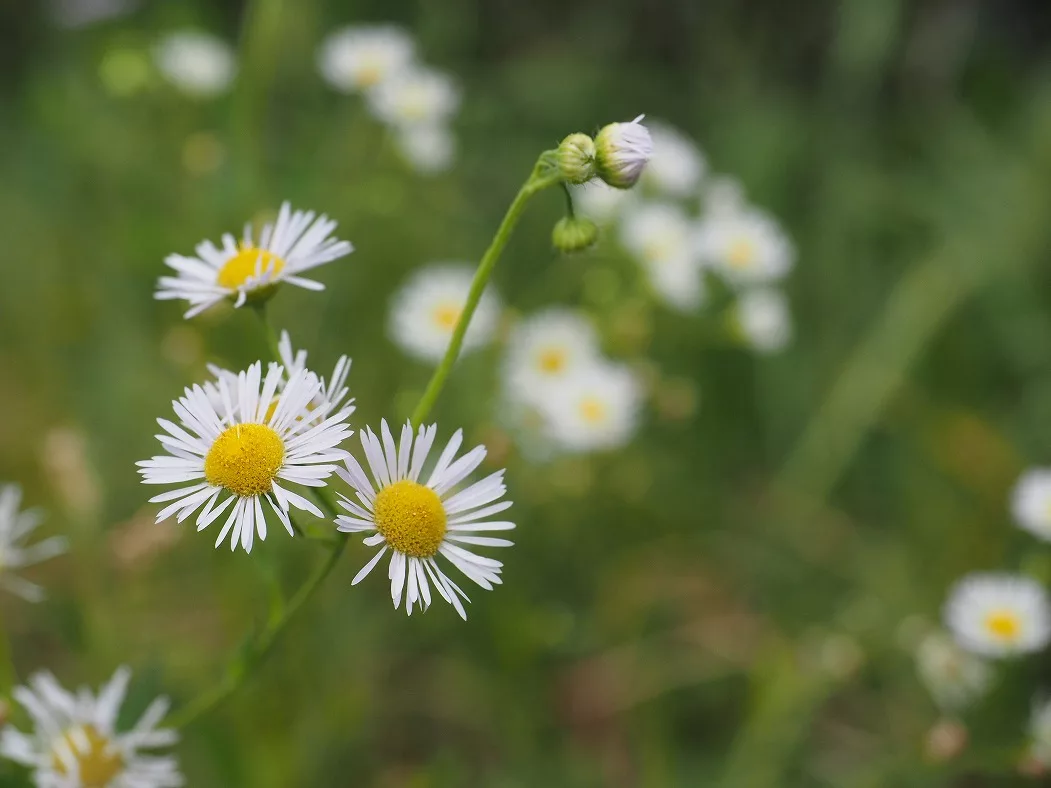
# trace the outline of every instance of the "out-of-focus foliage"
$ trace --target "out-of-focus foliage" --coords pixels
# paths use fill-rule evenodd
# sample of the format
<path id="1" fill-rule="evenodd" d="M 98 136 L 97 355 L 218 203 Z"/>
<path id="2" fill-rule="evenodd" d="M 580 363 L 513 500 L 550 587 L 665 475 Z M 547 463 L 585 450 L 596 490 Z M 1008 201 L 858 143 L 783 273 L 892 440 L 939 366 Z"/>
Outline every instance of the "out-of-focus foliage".
<path id="1" fill-rule="evenodd" d="M 626 451 L 536 464 L 516 453 L 493 408 L 500 344 L 464 359 L 433 414 L 446 435 L 459 425 L 490 446 L 489 467 L 506 466 L 518 542 L 505 556 L 505 586 L 476 596 L 466 625 L 444 604 L 412 620 L 393 610 L 381 576 L 349 586 L 367 551 L 358 544 L 251 683 L 219 711 L 187 730 L 177 751 L 191 786 L 236 786 L 854 786 L 1011 785 L 1033 694 L 1051 680 L 1039 659 L 1009 666 L 983 705 L 964 716 L 971 744 L 958 758 L 938 759 L 955 740 L 917 678 L 910 646 L 956 577 L 975 569 L 1019 568 L 1051 580 L 1051 552 L 1009 524 L 1007 493 L 1024 466 L 1051 460 L 1051 81 L 1051 8 L 1040 2 L 858 0 L 800 4 L 777 0 L 392 3 L 259 0 L 253 4 L 154 1 L 125 16 L 70 30 L 56 25 L 44 1 L 0 8 L 0 479 L 18 480 L 49 514 L 44 531 L 69 535 L 71 552 L 32 573 L 51 593 L 38 607 L 3 597 L 0 608 L 21 674 L 46 666 L 70 685 L 100 682 L 124 661 L 136 667 L 129 720 L 161 691 L 181 703 L 214 680 L 249 628 L 262 625 L 278 588 L 292 589 L 313 564 L 317 547 L 276 530 L 250 557 L 215 549 L 189 525 L 157 524 L 133 463 L 155 452 L 154 421 L 211 360 L 237 369 L 267 353 L 251 313 L 221 309 L 185 323 L 179 305 L 152 300 L 163 259 L 291 201 L 332 215 L 358 251 L 320 271 L 324 295 L 286 287 L 271 311 L 321 370 L 348 352 L 357 425 L 408 416 L 430 371 L 393 347 L 385 332 L 388 297 L 416 267 L 433 260 L 477 260 L 536 155 L 565 136 L 648 111 L 699 139 L 714 170 L 739 176 L 750 197 L 779 217 L 799 251 L 788 287 L 797 335 L 785 353 L 763 358 L 726 345 L 717 322 L 653 306 L 636 292 L 635 272 L 609 244 L 574 258 L 550 250 L 550 231 L 563 206 L 554 192 L 531 206 L 493 280 L 509 307 L 524 314 L 552 304 L 580 305 L 601 317 L 604 350 L 616 358 L 646 358 L 647 420 Z M 447 174 L 414 175 L 358 100 L 334 94 L 315 73 L 315 46 L 338 24 L 393 21 L 411 30 L 425 59 L 463 80 L 458 162 Z M 201 102 L 183 97 L 154 74 L 148 51 L 160 34 L 190 25 L 235 42 L 244 29 L 254 35 L 231 95 Z M 22 785 L 6 764 L 0 785 Z"/>

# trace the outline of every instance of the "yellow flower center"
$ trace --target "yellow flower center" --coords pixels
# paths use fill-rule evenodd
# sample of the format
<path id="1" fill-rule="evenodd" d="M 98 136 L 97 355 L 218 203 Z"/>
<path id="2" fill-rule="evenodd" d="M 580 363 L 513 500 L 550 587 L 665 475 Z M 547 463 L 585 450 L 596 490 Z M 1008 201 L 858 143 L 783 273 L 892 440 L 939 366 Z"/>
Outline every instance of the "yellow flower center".
<path id="1" fill-rule="evenodd" d="M 451 332 L 456 326 L 462 312 L 462 306 L 454 303 L 447 302 L 438 305 L 434 310 L 432 316 L 435 323 L 443 330 Z"/>
<path id="2" fill-rule="evenodd" d="M 381 81 L 384 72 L 382 61 L 377 57 L 365 58 L 357 72 L 357 79 L 358 85 L 362 88 L 368 88 L 373 87 Z"/>
<path id="3" fill-rule="evenodd" d="M 285 451 L 284 442 L 273 429 L 263 424 L 237 424 L 226 429 L 214 442 L 205 459 L 205 477 L 210 484 L 223 487 L 240 496 L 244 497 L 260 495 L 271 491 L 273 481 L 282 465 Z"/>
<path id="4" fill-rule="evenodd" d="M 986 628 L 997 640 L 1012 642 L 1016 640 L 1021 633 L 1021 622 L 1016 612 L 1008 610 L 998 610 L 990 613 L 986 616 L 985 623 Z"/>
<path id="5" fill-rule="evenodd" d="M 438 494 L 428 487 L 409 480 L 402 480 L 385 487 L 377 493 L 374 508 L 375 522 L 378 531 L 393 550 L 412 557 L 427 558 L 437 553 L 446 532 L 446 514 Z"/>
<path id="6" fill-rule="evenodd" d="M 251 277 L 256 276 L 257 264 L 261 273 L 270 273 L 271 277 L 276 276 L 285 267 L 285 262 L 279 257 L 268 251 L 249 245 L 242 245 L 238 253 L 225 262 L 218 274 L 217 282 L 220 286 L 231 289 L 236 289 L 242 286 Z"/>
<path id="7" fill-rule="evenodd" d="M 568 362 L 567 354 L 564 348 L 556 347 L 550 347 L 542 350 L 537 357 L 537 365 L 541 371 L 547 374 L 558 374 L 565 370 Z"/>
<path id="8" fill-rule="evenodd" d="M 124 763 L 120 753 L 113 748 L 107 738 L 100 734 L 93 725 L 89 724 L 76 729 L 71 729 L 63 734 L 63 740 L 72 752 L 77 762 L 79 777 L 79 784 L 83 788 L 105 788 L 124 769 Z M 68 767 L 57 752 L 52 751 L 52 769 L 63 777 L 68 776 Z M 86 750 L 84 746 L 84 738 L 87 742 Z"/>
<path id="9" fill-rule="evenodd" d="M 731 267 L 740 269 L 749 267 L 753 263 L 755 252 L 754 244 L 747 238 L 738 238 L 731 243 L 728 250 L 727 255 Z"/>
<path id="10" fill-rule="evenodd" d="M 607 414 L 607 407 L 605 403 L 596 397 L 586 397 L 579 402 L 579 412 L 582 419 L 588 424 L 595 425 L 605 421 Z"/>
<path id="11" fill-rule="evenodd" d="M 401 112 L 403 119 L 409 122 L 419 122 L 427 119 L 429 107 L 428 94 L 424 89 L 417 87 L 411 87 L 406 89 L 401 101 Z"/>

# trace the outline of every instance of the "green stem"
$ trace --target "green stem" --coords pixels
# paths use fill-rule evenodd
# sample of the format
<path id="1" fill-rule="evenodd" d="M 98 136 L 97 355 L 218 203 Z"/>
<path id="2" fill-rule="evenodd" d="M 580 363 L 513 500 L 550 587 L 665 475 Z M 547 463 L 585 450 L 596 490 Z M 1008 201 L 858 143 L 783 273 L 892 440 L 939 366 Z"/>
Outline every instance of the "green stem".
<path id="1" fill-rule="evenodd" d="M 253 311 L 257 314 L 263 327 L 268 347 L 273 361 L 281 363 L 281 358 L 278 337 L 268 318 L 267 307 L 267 301 L 260 301 L 252 304 Z"/>
<path id="2" fill-rule="evenodd" d="M 549 151 L 541 155 L 530 177 L 520 189 L 506 213 L 489 247 L 483 256 L 473 278 L 467 299 L 444 356 L 432 376 L 420 401 L 411 416 L 411 424 L 416 429 L 427 416 L 441 392 L 460 353 L 465 334 L 494 268 L 529 200 L 540 191 L 561 181 L 556 168 L 552 167 L 551 156 L 553 152 Z"/>

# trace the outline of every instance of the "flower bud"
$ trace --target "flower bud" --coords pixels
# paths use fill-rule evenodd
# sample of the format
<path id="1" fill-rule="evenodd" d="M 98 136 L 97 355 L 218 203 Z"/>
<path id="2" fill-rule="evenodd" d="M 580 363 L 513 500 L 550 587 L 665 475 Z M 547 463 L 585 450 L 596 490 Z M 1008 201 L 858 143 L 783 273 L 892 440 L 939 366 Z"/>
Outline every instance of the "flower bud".
<path id="1" fill-rule="evenodd" d="M 649 131 L 640 122 L 644 116 L 641 115 L 628 123 L 614 123 L 606 125 L 595 138 L 597 174 L 608 184 L 616 188 L 625 189 L 631 188 L 637 181 L 653 153 L 653 145 Z"/>
<path id="2" fill-rule="evenodd" d="M 559 145 L 557 153 L 557 159 L 560 172 L 566 181 L 573 184 L 583 184 L 595 176 L 595 165 L 596 149 L 594 141 L 588 135 L 581 133 L 575 133 L 566 137 Z"/>
<path id="3" fill-rule="evenodd" d="M 552 241 L 554 246 L 563 253 L 572 253 L 586 250 L 597 241 L 598 229 L 594 222 L 588 219 L 580 217 L 564 217 L 556 223 L 552 233 Z"/>

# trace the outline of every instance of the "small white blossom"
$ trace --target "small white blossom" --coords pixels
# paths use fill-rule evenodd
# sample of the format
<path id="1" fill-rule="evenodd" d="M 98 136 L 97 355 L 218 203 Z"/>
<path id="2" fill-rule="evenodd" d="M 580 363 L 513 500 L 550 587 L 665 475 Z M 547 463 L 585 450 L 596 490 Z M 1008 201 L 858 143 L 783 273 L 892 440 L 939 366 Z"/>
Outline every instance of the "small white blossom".
<path id="1" fill-rule="evenodd" d="M 318 49 L 317 60 L 318 69 L 325 81 L 335 89 L 345 93 L 350 93 L 369 90 L 394 77 L 411 66 L 414 58 L 415 46 L 411 36 L 402 28 L 392 25 L 346 27 L 326 37 Z"/>
<path id="2" fill-rule="evenodd" d="M 962 647 L 981 656 L 1000 658 L 1025 654 L 1042 650 L 1051 639 L 1051 604 L 1044 588 L 1034 580 L 1025 576 L 1002 573 L 975 573 L 960 580 L 952 589 L 944 609 L 944 618 L 947 627 Z"/>
<path id="3" fill-rule="evenodd" d="M 935 702 L 944 712 L 951 713 L 959 711 L 984 696 L 989 689 L 993 679 L 992 667 L 984 660 L 963 650 L 953 639 L 943 632 L 932 632 L 924 637 L 916 650 L 916 664 L 919 675 Z"/>
<path id="4" fill-rule="evenodd" d="M 603 127 L 595 138 L 596 154 L 596 170 L 600 177 L 611 186 L 622 189 L 631 188 L 638 180 L 643 170 L 653 154 L 653 142 L 647 128 L 640 121 L 645 117 L 641 115 L 627 123 L 612 123 Z"/>
<path id="5" fill-rule="evenodd" d="M 236 73 L 236 60 L 232 49 L 226 42 L 215 36 L 197 31 L 187 30 L 168 34 L 158 42 L 153 51 L 155 65 L 168 81 L 188 95 L 204 98 L 216 96 L 227 91 Z"/>
<path id="6" fill-rule="evenodd" d="M 705 260 L 733 286 L 744 286 L 773 283 L 783 278 L 792 269 L 795 254 L 791 243 L 778 224 L 768 215 L 756 209 L 746 207 L 739 210 L 720 210 L 707 214 L 698 229 L 696 237 L 699 252 Z"/>
<path id="7" fill-rule="evenodd" d="M 682 311 L 689 311 L 700 305 L 704 297 L 704 286 L 700 259 L 694 237 L 694 225 L 682 208 L 672 203 L 648 202 L 639 205 L 626 215 L 621 226 L 621 239 L 624 246 L 640 264 L 656 294 L 672 308 Z"/>
<path id="8" fill-rule="evenodd" d="M 460 101 L 460 91 L 455 81 L 449 76 L 433 69 L 417 66 L 399 73 L 377 85 L 368 95 L 369 106 L 378 119 L 396 128 L 425 127 L 442 126 L 458 111 Z"/>
<path id="9" fill-rule="evenodd" d="M 454 161 L 456 152 L 456 139 L 446 128 L 435 125 L 425 125 L 423 126 L 413 126 L 399 130 L 396 137 L 399 150 L 405 160 L 417 171 L 426 175 L 438 173 L 448 170 Z"/>
<path id="10" fill-rule="evenodd" d="M 1021 528 L 1046 541 L 1051 541 L 1051 468 L 1033 468 L 1026 471 L 1016 484 L 1011 494 L 1011 509 L 1016 522 Z"/>
<path id="11" fill-rule="evenodd" d="M 649 128 L 652 139 L 653 153 L 642 175 L 642 183 L 658 192 L 674 198 L 687 198 L 695 195 L 707 170 L 707 163 L 701 151 L 693 141 L 680 131 L 668 125 L 660 123 L 650 123 Z"/>
<path id="12" fill-rule="evenodd" d="M 787 300 L 781 292 L 773 289 L 762 288 L 744 292 L 740 295 L 734 311 L 735 324 L 746 344 L 761 353 L 772 353 L 783 349 L 792 338 L 792 320 Z"/>

